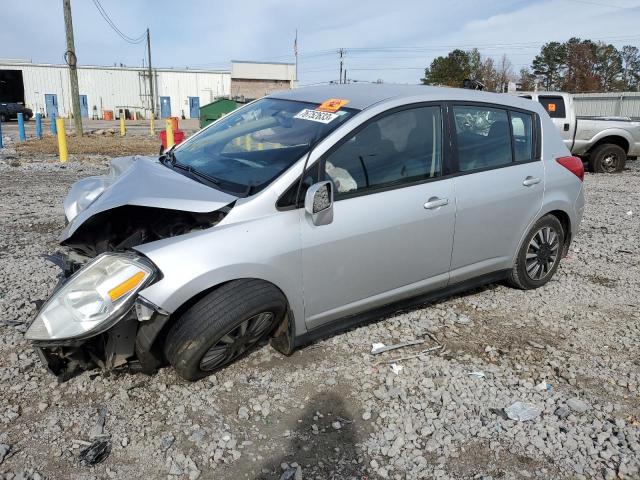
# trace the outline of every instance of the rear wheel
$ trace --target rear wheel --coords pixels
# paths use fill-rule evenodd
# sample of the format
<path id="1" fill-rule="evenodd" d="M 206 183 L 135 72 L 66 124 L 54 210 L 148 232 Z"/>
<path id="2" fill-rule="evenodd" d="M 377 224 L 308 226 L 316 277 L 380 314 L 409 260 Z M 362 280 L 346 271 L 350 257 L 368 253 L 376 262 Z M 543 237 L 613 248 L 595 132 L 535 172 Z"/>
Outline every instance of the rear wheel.
<path id="1" fill-rule="evenodd" d="M 525 289 L 532 289 L 537 288 L 545 284 L 551 279 L 558 267 L 563 250 L 565 235 L 560 221 L 554 215 L 546 215 L 536 222 L 527 235 L 519 251 L 514 265 L 508 276 L 509 283 L 516 288 Z"/>
<path id="2" fill-rule="evenodd" d="M 261 340 L 271 333 L 283 318 L 286 312 L 286 300 L 281 292 L 273 285 L 263 281 L 254 279 L 243 279 L 227 283 L 202 298 L 186 311 L 182 315 L 169 330 L 164 347 L 165 355 L 180 376 L 187 380 L 195 380 L 202 378 L 231 363 L 249 351 Z"/>
<path id="3" fill-rule="evenodd" d="M 589 163 L 592 171 L 596 173 L 616 173 L 620 172 L 624 169 L 626 161 L 626 153 L 624 149 L 616 144 L 602 144 L 597 147 L 591 152 Z"/>

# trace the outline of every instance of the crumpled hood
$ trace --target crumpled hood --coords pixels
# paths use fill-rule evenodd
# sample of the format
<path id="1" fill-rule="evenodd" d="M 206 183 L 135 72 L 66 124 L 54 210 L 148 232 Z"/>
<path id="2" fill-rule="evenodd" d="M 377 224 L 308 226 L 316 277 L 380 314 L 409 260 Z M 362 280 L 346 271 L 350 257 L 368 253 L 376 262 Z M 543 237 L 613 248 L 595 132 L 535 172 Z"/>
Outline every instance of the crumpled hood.
<path id="1" fill-rule="evenodd" d="M 70 238 L 80 225 L 96 214 L 107 210 L 126 205 L 132 205 L 202 213 L 215 211 L 235 201 L 236 197 L 197 182 L 168 168 L 152 157 L 139 156 L 118 157 L 111 161 L 109 172 L 105 175 L 87 177 L 74 183 L 64 201 L 64 210 L 69 223 L 61 234 L 60 242 Z"/>

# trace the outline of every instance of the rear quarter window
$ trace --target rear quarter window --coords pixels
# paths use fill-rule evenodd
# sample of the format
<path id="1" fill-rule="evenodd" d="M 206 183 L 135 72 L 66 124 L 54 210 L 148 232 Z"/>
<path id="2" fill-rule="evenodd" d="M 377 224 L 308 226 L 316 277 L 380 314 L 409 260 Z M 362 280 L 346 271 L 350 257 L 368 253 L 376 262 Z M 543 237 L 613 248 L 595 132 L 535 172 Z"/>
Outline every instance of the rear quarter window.
<path id="1" fill-rule="evenodd" d="M 545 109 L 552 118 L 566 118 L 566 113 L 564 100 L 562 96 L 539 96 L 538 100 L 540 104 L 542 104 Z"/>

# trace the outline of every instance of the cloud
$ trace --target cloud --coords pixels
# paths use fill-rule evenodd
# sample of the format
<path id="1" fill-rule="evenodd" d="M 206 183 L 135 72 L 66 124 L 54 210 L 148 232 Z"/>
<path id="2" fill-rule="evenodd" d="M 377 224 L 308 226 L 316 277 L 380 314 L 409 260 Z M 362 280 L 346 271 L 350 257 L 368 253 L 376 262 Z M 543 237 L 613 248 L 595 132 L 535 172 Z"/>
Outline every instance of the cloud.
<path id="1" fill-rule="evenodd" d="M 593 2 L 585 0 L 505 0 L 493 2 L 480 2 L 473 0 L 426 1 L 422 0 L 361 0 L 357 1 L 329 0 L 318 2 L 295 0 L 244 0 L 228 2 L 195 0 L 178 3 L 167 0 L 145 1 L 101 0 L 102 5 L 121 30 L 134 38 L 151 27 L 153 63 L 157 66 L 228 68 L 230 59 L 293 61 L 293 37 L 298 28 L 299 40 L 301 83 L 311 83 L 336 79 L 338 74 L 338 47 L 347 48 L 345 63 L 350 79 L 417 82 L 432 59 L 458 46 L 465 49 L 477 46 L 484 55 L 499 57 L 506 52 L 516 68 L 529 64 L 543 42 L 555 40 L 563 41 L 573 36 L 606 40 L 616 45 L 637 44 L 640 37 L 636 27 L 640 11 L 633 0 L 616 0 L 615 5 L 623 8 L 609 7 L 604 0 Z M 43 0 L 25 0 L 18 2 L 3 0 L 3 27 L 0 32 L 4 56 L 31 59 L 37 62 L 61 63 L 65 48 L 62 7 L 59 1 Z M 145 52 L 144 44 L 130 45 L 115 34 L 100 16 L 91 0 L 72 0 L 77 54 L 81 64 L 111 64 L 141 65 Z M 391 52 L 388 47 L 405 47 Z"/>

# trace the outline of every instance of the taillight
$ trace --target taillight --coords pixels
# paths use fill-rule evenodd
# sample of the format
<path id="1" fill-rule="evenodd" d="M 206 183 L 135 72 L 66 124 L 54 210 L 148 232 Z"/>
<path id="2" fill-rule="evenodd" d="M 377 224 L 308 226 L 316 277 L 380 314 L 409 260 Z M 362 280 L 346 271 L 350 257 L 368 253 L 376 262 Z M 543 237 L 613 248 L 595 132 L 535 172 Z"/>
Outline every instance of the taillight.
<path id="1" fill-rule="evenodd" d="M 575 175 L 583 182 L 584 176 L 584 166 L 582 161 L 580 158 L 573 156 L 564 156 L 556 159 L 557 162 Z"/>

